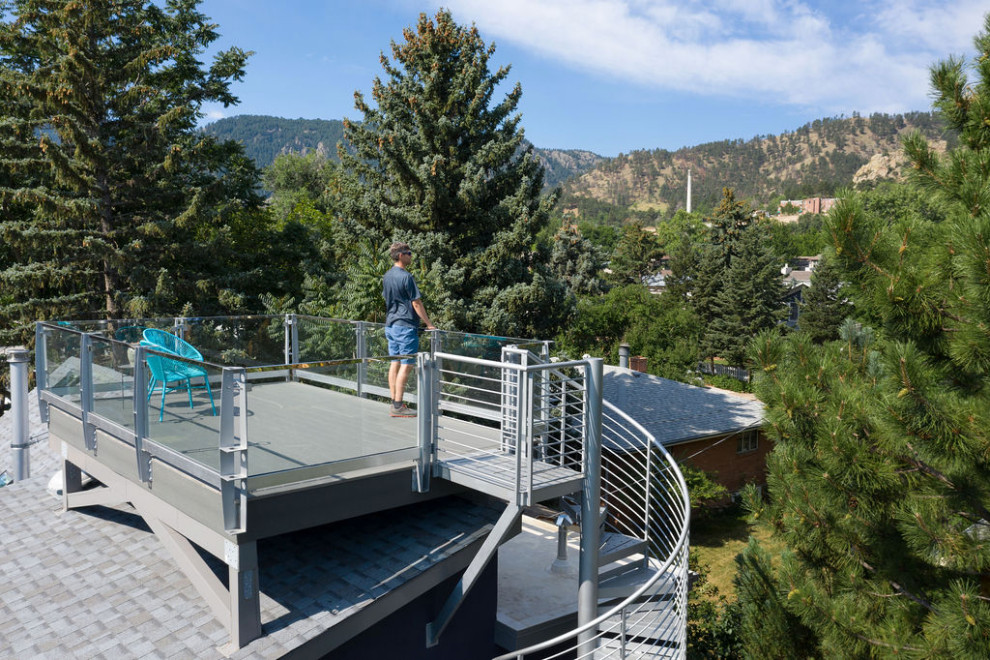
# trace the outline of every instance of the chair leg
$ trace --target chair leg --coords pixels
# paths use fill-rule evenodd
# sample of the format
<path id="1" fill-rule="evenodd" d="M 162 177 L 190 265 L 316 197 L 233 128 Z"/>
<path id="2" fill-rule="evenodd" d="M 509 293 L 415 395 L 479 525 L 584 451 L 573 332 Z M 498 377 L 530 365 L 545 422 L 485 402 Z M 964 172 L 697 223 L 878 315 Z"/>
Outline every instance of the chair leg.
<path id="1" fill-rule="evenodd" d="M 190 409 L 193 409 L 194 407 L 192 395 L 192 391 L 191 378 L 186 378 L 185 381 L 189 402 Z"/>
<path id="2" fill-rule="evenodd" d="M 162 393 L 160 413 L 159 417 L 159 421 L 161 422 L 163 421 L 163 417 L 165 405 L 165 401 L 167 386 L 167 382 L 163 381 L 162 386 Z"/>
<path id="3" fill-rule="evenodd" d="M 213 417 L 217 415 L 214 401 L 208 377 L 204 375 L 205 386 L 208 392 L 211 404 Z"/>

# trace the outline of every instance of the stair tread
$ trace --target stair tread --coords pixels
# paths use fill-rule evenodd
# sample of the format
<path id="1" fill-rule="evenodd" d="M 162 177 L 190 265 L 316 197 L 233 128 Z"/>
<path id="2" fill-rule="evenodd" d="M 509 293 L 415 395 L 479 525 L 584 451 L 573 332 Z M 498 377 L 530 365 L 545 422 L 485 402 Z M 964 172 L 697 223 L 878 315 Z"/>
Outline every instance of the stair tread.
<path id="1" fill-rule="evenodd" d="M 646 548 L 646 544 L 645 540 L 615 532 L 603 532 L 601 536 L 601 542 L 599 552 L 599 561 L 601 566 L 605 565 L 626 557 L 643 552 Z"/>

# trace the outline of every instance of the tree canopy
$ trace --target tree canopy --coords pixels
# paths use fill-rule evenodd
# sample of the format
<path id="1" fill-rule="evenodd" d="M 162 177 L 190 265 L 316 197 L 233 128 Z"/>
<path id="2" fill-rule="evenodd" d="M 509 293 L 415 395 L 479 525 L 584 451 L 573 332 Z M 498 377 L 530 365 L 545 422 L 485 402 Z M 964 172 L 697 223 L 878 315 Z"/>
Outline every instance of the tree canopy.
<path id="1" fill-rule="evenodd" d="M 236 103 L 229 84 L 242 76 L 248 53 L 234 47 L 218 54 L 205 70 L 196 59 L 218 36 L 214 26 L 197 9 L 195 0 L 170 0 L 162 5 L 139 0 L 98 3 L 69 3 L 52 0 L 11 0 L 0 3 L 0 140 L 0 207 L 4 215 L 0 256 L 0 325 L 7 331 L 39 319 L 89 317 L 178 310 L 185 303 L 194 303 L 200 312 L 243 304 L 245 263 L 232 267 L 244 255 L 228 223 L 257 207 L 257 171 L 237 145 L 207 138 L 195 129 L 203 102 Z"/>
<path id="2" fill-rule="evenodd" d="M 842 326 L 839 340 L 816 346 L 800 331 L 785 341 L 768 333 L 759 337 L 753 352 L 760 369 L 758 393 L 767 406 L 768 430 L 778 443 L 768 460 L 770 502 L 763 513 L 791 550 L 783 555 L 775 580 L 759 582 L 743 576 L 741 598 L 772 603 L 810 632 L 807 654 L 837 657 L 990 657 L 990 603 L 986 586 L 990 581 L 990 462 L 987 412 L 990 408 L 990 212 L 985 202 L 990 185 L 990 63 L 990 16 L 975 43 L 981 56 L 972 66 L 978 79 L 971 85 L 964 60 L 951 59 L 932 67 L 932 82 L 937 106 L 949 126 L 960 133 L 960 145 L 942 156 L 917 134 L 904 142 L 914 168 L 913 183 L 944 205 L 944 214 L 907 213 L 900 204 L 870 205 L 870 197 L 844 199 L 825 222 L 855 315 Z M 779 648 L 793 647 L 796 625 Z"/>
<path id="3" fill-rule="evenodd" d="M 338 149 L 347 178 L 339 191 L 338 208 L 347 242 L 365 241 L 383 252 L 391 240 L 409 241 L 426 271 L 431 294 L 427 301 L 433 319 L 449 329 L 529 336 L 550 335 L 572 314 L 574 296 L 549 267 L 549 248 L 536 240 L 556 201 L 556 194 L 542 195 L 543 169 L 525 141 L 516 109 L 522 92 L 518 83 L 499 101 L 494 96 L 509 74 L 509 67 L 488 68 L 495 47 L 484 44 L 476 28 L 457 25 L 446 10 L 431 19 L 423 13 L 415 27 L 404 30 L 402 43 L 392 42 L 391 57 L 381 55 L 385 77 L 373 80 L 370 104 L 361 93 L 355 93 L 355 106 L 364 115 L 360 122 L 344 120 L 344 133 L 350 149 Z"/>

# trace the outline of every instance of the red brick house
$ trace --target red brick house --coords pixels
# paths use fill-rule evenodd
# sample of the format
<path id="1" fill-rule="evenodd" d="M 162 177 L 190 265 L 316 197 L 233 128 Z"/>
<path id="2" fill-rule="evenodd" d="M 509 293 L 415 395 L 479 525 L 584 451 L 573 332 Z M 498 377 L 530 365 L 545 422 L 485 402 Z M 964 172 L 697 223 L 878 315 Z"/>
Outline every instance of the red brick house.
<path id="1" fill-rule="evenodd" d="M 766 479 L 765 457 L 771 446 L 761 430 L 763 419 L 763 404 L 750 395 L 690 385 L 620 367 L 605 366 L 603 382 L 604 399 L 630 415 L 646 428 L 679 462 L 686 463 L 714 474 L 717 481 L 734 493 L 748 483 L 764 484 Z M 631 447 L 615 448 L 616 451 L 630 451 Z"/>

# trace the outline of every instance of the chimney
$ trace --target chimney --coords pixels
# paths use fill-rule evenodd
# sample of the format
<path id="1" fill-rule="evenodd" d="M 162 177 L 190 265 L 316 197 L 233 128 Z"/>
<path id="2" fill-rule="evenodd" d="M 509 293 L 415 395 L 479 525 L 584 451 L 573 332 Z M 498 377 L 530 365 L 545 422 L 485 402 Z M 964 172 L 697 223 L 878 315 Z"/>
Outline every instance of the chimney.
<path id="1" fill-rule="evenodd" d="M 622 343 L 619 347 L 619 367 L 627 369 L 629 368 L 630 346 L 626 343 Z"/>
<path id="2" fill-rule="evenodd" d="M 631 356 L 630 359 L 630 367 L 632 370 L 644 373 L 647 373 L 647 358 L 644 356 Z"/>

